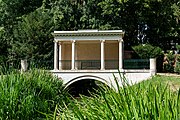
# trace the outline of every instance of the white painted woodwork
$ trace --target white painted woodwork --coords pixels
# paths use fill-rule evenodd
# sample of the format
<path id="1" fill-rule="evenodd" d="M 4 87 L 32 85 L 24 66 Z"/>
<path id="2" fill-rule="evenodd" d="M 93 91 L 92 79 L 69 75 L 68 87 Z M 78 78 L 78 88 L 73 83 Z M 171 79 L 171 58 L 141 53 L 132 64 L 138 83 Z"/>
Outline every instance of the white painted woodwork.
<path id="1" fill-rule="evenodd" d="M 54 70 L 58 70 L 58 45 L 56 41 L 54 41 Z"/>

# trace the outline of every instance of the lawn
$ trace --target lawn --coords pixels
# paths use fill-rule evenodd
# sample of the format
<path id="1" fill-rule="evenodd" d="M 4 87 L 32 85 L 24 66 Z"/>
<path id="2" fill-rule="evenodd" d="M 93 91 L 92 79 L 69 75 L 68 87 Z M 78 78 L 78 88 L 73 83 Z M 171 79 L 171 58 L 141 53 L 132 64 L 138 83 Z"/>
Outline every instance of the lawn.
<path id="1" fill-rule="evenodd" d="M 160 83 L 165 86 L 166 85 L 168 85 L 172 91 L 178 91 L 178 90 L 180 87 L 180 75 L 172 74 L 174 75 L 170 75 L 164 74 L 166 75 L 157 75 L 151 79 L 147 81 L 142 81 L 148 84 L 150 82 L 152 84 L 160 84 Z"/>

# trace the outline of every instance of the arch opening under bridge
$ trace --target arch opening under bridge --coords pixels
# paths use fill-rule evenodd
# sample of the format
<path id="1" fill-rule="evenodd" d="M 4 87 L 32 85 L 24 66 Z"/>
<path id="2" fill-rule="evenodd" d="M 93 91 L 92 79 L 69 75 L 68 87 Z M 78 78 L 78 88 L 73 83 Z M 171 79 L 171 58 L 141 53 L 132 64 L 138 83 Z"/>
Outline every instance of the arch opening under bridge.
<path id="1" fill-rule="evenodd" d="M 87 76 L 80 76 L 75 78 L 71 80 L 67 83 L 65 84 L 65 88 L 72 96 L 79 97 L 80 94 L 88 96 L 90 96 L 95 93 L 97 93 L 98 90 L 103 87 L 112 88 L 113 88 L 111 83 L 110 83 L 104 79 L 96 76 L 85 75 Z"/>

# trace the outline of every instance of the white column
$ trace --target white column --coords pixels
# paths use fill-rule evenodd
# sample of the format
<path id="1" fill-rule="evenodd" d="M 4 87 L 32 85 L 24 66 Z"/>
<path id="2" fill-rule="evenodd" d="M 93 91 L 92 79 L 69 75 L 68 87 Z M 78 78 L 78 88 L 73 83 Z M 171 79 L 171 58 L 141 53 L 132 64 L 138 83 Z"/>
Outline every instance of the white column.
<path id="1" fill-rule="evenodd" d="M 28 67 L 28 64 L 27 59 L 23 59 L 25 60 L 21 60 L 21 73 L 26 72 Z"/>
<path id="2" fill-rule="evenodd" d="M 123 68 L 123 39 L 120 39 L 119 42 L 119 70 L 122 70 Z"/>
<path id="3" fill-rule="evenodd" d="M 58 70 L 58 65 L 57 67 L 58 61 L 58 45 L 56 41 L 54 41 L 54 70 Z"/>
<path id="4" fill-rule="evenodd" d="M 78 59 L 78 42 L 76 42 L 75 45 L 75 70 L 78 70 L 78 62 L 76 62 Z"/>
<path id="5" fill-rule="evenodd" d="M 104 46 L 105 40 L 101 40 L 101 70 L 104 70 L 105 68 L 105 62 L 104 57 L 105 59 L 104 54 Z"/>
<path id="6" fill-rule="evenodd" d="M 63 43 L 59 42 L 59 70 L 62 70 L 62 44 Z"/>
<path id="7" fill-rule="evenodd" d="M 75 40 L 73 40 L 72 43 L 72 63 L 71 70 L 75 70 Z"/>
<path id="8" fill-rule="evenodd" d="M 156 73 L 156 58 L 150 58 L 150 72 L 151 76 L 154 76 Z"/>

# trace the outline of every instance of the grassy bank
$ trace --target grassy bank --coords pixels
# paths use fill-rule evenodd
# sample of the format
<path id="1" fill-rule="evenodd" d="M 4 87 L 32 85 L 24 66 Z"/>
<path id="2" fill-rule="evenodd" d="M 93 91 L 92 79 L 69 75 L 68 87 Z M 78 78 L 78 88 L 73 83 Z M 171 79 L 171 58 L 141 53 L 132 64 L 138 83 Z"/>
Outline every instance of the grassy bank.
<path id="1" fill-rule="evenodd" d="M 23 74 L 22 74 L 16 71 L 17 72 L 12 72 L 8 74 L 0 76 L 0 119 L 4 120 L 8 119 L 37 119 L 35 120 L 45 117 L 44 115 L 39 112 L 46 113 L 53 113 L 54 110 L 56 105 L 61 105 L 65 99 L 66 94 L 63 90 L 62 81 L 61 81 L 56 78 L 52 77 L 52 75 L 44 71 L 40 70 L 32 70 Z"/>
<path id="2" fill-rule="evenodd" d="M 88 97 L 82 96 L 80 101 L 75 99 L 69 103 L 65 108 L 59 107 L 57 110 L 57 118 L 62 119 L 77 119 L 84 120 L 84 119 L 93 120 L 142 120 L 146 119 L 151 120 L 158 120 L 156 119 L 165 120 L 173 120 L 180 119 L 180 90 L 172 90 L 172 86 L 168 83 L 173 83 L 177 85 L 180 85 L 179 83 L 180 79 L 176 77 L 155 76 L 150 80 L 145 81 L 133 86 L 126 84 L 122 87 L 119 87 L 118 93 L 112 90 L 107 88 L 104 90 L 100 90 L 98 95 L 94 95 L 93 97 Z"/>

